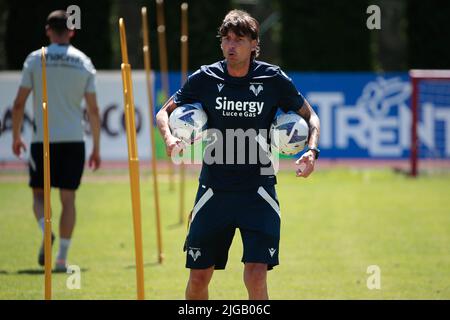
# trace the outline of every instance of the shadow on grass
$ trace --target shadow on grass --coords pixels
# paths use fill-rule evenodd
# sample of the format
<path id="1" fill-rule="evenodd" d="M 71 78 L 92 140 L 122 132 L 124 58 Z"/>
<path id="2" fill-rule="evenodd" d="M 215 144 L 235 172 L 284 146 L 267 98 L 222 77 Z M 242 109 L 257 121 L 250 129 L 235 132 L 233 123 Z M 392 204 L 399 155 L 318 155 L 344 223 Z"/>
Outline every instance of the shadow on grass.
<path id="1" fill-rule="evenodd" d="M 15 273 L 22 275 L 41 275 L 45 274 L 45 270 L 43 269 L 25 269 L 23 270 L 19 270 Z M 61 274 L 59 273 L 66 274 L 71 274 L 64 271 L 60 271 L 52 270 L 52 274 Z M 80 271 L 84 273 L 85 272 L 89 271 L 89 269 L 82 268 Z"/>
<path id="2" fill-rule="evenodd" d="M 8 272 L 4 270 L 0 270 L 0 275 L 8 275 L 9 273 Z"/>
<path id="3" fill-rule="evenodd" d="M 159 265 L 159 263 L 157 262 L 151 262 L 147 263 L 144 263 L 144 268 L 147 267 L 154 267 Z M 126 266 L 125 269 L 136 269 L 136 266 L 134 265 L 128 265 L 130 266 Z"/>
<path id="4" fill-rule="evenodd" d="M 171 230 L 173 229 L 177 229 L 181 227 L 183 227 L 187 228 L 187 225 L 184 223 L 182 223 L 178 222 L 178 223 L 167 226 L 167 229 Z"/>

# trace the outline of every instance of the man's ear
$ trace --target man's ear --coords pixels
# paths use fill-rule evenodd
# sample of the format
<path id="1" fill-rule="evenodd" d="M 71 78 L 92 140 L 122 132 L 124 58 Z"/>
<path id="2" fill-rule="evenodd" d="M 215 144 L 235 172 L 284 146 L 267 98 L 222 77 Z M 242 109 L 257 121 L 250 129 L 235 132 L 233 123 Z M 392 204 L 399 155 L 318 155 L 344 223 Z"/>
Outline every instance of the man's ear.
<path id="1" fill-rule="evenodd" d="M 252 40 L 251 43 L 252 51 L 256 51 L 257 45 L 258 45 L 258 41 L 256 40 Z"/>

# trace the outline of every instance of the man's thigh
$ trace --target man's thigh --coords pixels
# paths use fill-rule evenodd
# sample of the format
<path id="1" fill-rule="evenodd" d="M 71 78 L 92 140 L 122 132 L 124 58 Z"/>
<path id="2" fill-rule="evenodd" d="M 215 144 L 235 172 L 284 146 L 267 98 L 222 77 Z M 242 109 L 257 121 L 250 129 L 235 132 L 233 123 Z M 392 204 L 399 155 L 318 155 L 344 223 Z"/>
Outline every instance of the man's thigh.
<path id="1" fill-rule="evenodd" d="M 191 221 L 184 250 L 187 252 L 186 261 L 186 267 L 193 269 L 204 269 L 213 266 L 217 269 L 224 269 L 226 265 L 228 257 L 228 253 L 235 231 L 235 227 L 232 214 L 227 208 L 227 195 L 222 192 L 216 192 L 208 187 L 200 185 L 193 210 L 191 216 Z"/>
<path id="2" fill-rule="evenodd" d="M 241 205 L 242 211 L 237 216 L 238 226 L 240 230 L 244 250 L 243 253 L 242 262 L 247 263 L 262 263 L 267 264 L 269 270 L 279 264 L 279 252 L 280 230 L 281 222 L 279 204 L 274 186 L 260 186 L 257 190 L 253 190 L 245 195 L 246 203 Z"/>

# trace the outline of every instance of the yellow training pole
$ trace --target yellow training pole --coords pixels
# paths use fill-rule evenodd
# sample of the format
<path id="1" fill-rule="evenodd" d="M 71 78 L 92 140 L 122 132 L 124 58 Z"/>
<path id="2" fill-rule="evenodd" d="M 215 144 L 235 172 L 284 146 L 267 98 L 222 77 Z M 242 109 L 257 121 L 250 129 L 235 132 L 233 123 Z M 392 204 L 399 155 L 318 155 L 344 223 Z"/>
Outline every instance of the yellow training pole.
<path id="1" fill-rule="evenodd" d="M 44 166 L 44 218 L 45 222 L 44 231 L 44 244 L 45 266 L 45 300 L 52 300 L 51 266 L 52 262 L 51 241 L 51 213 L 50 190 L 50 163 L 49 140 L 48 115 L 48 101 L 47 92 L 46 69 L 45 47 L 42 47 L 41 51 L 42 73 L 42 100 L 43 122 L 43 144 Z"/>
<path id="2" fill-rule="evenodd" d="M 181 44 L 181 83 L 183 84 L 187 81 L 188 63 L 188 3 L 181 3 L 181 36 L 180 40 Z M 180 216 L 179 223 L 184 225 L 185 219 L 185 170 L 185 166 L 184 162 L 181 162 L 180 169 Z"/>
<path id="3" fill-rule="evenodd" d="M 151 160 L 153 181 L 154 193 L 154 198 L 156 214 L 157 235 L 158 257 L 158 261 L 161 265 L 163 261 L 162 242 L 160 217 L 159 194 L 157 175 L 157 164 L 154 130 L 153 124 L 154 120 L 153 90 L 152 83 L 150 78 L 151 74 L 150 46 L 148 36 L 147 11 L 147 7 L 142 7 L 141 11 L 142 19 L 143 43 L 143 50 L 146 78 L 146 82 L 149 104 L 149 127 L 151 138 Z"/>
<path id="4" fill-rule="evenodd" d="M 133 98 L 131 75 L 131 67 L 128 61 L 127 44 L 126 40 L 125 25 L 122 17 L 119 20 L 122 61 L 121 68 L 122 74 L 125 114 L 129 162 L 129 169 L 131 193 L 133 217 L 133 222 L 135 241 L 137 292 L 137 297 L 140 301 L 144 299 L 144 283 L 143 260 L 141 217 L 140 197 L 139 178 L 139 162 L 137 150 L 134 103 Z"/>
<path id="5" fill-rule="evenodd" d="M 161 78 L 163 91 L 165 95 L 165 99 L 169 98 L 170 91 L 169 87 L 168 70 L 167 52 L 166 39 L 165 27 L 164 8 L 164 0 L 156 0 L 157 8 L 157 20 L 158 28 L 157 26 L 158 38 L 159 56 L 160 64 Z M 169 158 L 169 190 L 172 191 L 174 190 L 174 170 L 172 161 Z"/>

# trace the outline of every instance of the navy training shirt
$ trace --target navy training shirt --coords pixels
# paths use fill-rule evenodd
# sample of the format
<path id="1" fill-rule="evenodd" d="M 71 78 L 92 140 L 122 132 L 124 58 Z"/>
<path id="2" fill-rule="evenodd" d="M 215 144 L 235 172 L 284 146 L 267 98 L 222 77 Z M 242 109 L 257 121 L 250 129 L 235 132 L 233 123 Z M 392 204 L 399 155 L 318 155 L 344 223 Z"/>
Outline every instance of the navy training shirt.
<path id="1" fill-rule="evenodd" d="M 265 129 L 267 133 L 264 137 L 268 140 L 268 132 L 279 107 L 285 112 L 292 111 L 296 112 L 303 106 L 304 98 L 297 90 L 291 80 L 279 67 L 259 61 L 252 61 L 246 76 L 242 77 L 233 77 L 228 74 L 225 60 L 207 66 L 203 66 L 190 76 L 182 88 L 178 90 L 174 96 L 174 101 L 178 107 L 184 104 L 200 102 L 208 117 L 208 134 L 213 129 L 220 131 L 224 139 L 220 141 L 216 139 L 215 143 L 223 142 L 222 160 L 214 163 L 207 163 L 204 158 L 199 180 L 201 184 L 220 190 L 243 190 L 256 188 L 263 185 L 276 185 L 276 179 L 275 174 L 261 175 L 261 167 L 271 167 L 267 157 L 264 162 L 260 156 L 256 163 L 249 158 L 249 139 L 246 139 L 245 148 L 246 155 L 244 163 L 238 161 L 237 151 L 244 152 L 235 141 L 234 149 L 227 152 L 227 129 L 241 129 L 245 132 L 252 128 L 258 133 L 260 129 Z M 216 156 L 220 155 L 215 149 L 211 155 Z M 235 161 L 229 161 L 231 157 Z"/>

